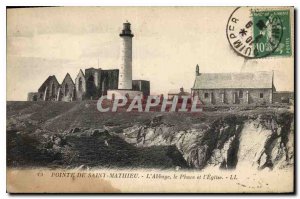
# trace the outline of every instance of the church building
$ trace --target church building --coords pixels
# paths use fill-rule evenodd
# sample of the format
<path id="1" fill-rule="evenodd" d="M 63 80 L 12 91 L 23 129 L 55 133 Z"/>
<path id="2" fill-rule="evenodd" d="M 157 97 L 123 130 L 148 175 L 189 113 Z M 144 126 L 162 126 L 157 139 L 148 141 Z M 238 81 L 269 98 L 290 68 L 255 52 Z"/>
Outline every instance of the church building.
<path id="1" fill-rule="evenodd" d="M 238 104 L 266 104 L 273 103 L 273 94 L 276 90 L 273 83 L 273 71 L 267 72 L 267 71 L 251 73 L 199 73 L 199 67 L 197 64 L 196 69 L 196 75 L 195 79 L 194 84 L 191 90 L 192 92 L 192 96 L 198 96 L 200 101 L 204 105 L 215 105 Z"/>

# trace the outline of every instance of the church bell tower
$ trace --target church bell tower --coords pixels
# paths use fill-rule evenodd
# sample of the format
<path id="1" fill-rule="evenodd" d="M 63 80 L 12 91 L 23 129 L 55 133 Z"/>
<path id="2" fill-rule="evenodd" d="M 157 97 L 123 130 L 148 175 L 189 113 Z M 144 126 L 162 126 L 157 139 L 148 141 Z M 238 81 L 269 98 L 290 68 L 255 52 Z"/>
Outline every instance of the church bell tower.
<path id="1" fill-rule="evenodd" d="M 196 68 L 196 76 L 199 76 L 200 74 L 199 69 L 199 65 L 197 63 Z"/>

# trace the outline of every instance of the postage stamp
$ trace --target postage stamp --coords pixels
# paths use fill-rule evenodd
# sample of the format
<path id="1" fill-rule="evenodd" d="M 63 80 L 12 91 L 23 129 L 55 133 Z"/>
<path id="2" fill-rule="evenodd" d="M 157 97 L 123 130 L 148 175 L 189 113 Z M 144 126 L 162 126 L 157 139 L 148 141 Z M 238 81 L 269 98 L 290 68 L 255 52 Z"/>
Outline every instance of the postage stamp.
<path id="1" fill-rule="evenodd" d="M 292 54 L 291 47 L 291 37 L 290 30 L 291 32 L 290 19 L 290 11 L 287 9 L 275 10 L 270 8 L 266 9 L 253 9 L 249 7 L 245 7 L 241 8 L 236 8 L 231 15 L 228 21 L 226 31 L 228 40 L 231 46 L 238 54 L 247 58 L 261 58 L 266 57 L 285 56 L 289 56 Z"/>
<path id="2" fill-rule="evenodd" d="M 254 40 L 254 57 L 262 57 L 267 55 L 274 56 L 291 56 L 291 49 L 290 26 L 290 15 L 289 10 L 274 10 L 272 11 L 253 11 L 252 13 L 254 26 L 253 27 L 253 32 L 254 38 L 259 38 Z M 275 48 L 271 47 L 273 46 L 278 46 Z"/>

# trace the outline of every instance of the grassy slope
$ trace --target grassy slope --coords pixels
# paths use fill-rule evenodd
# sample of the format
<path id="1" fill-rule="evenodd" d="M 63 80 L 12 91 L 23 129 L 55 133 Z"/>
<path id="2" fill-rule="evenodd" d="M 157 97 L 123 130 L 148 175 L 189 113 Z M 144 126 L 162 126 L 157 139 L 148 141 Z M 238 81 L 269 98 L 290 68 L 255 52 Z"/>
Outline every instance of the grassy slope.
<path id="1" fill-rule="evenodd" d="M 76 127 L 94 129 L 103 128 L 103 125 L 110 125 L 123 124 L 114 130 L 119 130 L 137 121 L 142 122 L 149 122 L 153 114 L 142 115 L 135 113 L 130 113 L 131 117 L 122 113 L 111 113 L 107 114 L 101 113 L 97 110 L 95 101 L 87 102 L 74 102 L 70 103 L 58 102 L 7 102 L 7 154 L 8 166 L 14 166 L 18 167 L 22 166 L 73 167 L 77 167 L 81 165 L 92 167 L 144 167 L 153 168 L 157 167 L 164 168 L 171 168 L 176 166 L 187 167 L 186 163 L 179 151 L 173 146 L 157 146 L 146 148 L 137 148 L 127 143 L 118 137 L 105 133 L 100 136 L 93 136 L 81 134 L 72 134 L 61 136 L 64 132 Z M 64 143 L 59 145 L 59 150 L 53 150 L 53 143 L 44 138 L 46 134 L 48 138 L 51 135 L 60 136 Z M 106 140 L 109 145 L 104 144 Z"/>

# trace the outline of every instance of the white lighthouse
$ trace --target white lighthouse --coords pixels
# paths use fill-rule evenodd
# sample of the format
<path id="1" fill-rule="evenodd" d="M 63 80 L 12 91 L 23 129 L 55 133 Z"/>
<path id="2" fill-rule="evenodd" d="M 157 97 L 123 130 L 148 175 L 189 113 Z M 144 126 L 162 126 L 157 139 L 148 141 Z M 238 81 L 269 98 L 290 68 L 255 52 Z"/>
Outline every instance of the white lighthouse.
<path id="1" fill-rule="evenodd" d="M 118 89 L 122 89 L 131 90 L 132 88 L 132 39 L 134 36 L 131 31 L 131 25 L 128 21 L 125 23 L 123 23 L 123 29 L 121 33 L 119 34 L 121 38 L 120 56 L 120 60 L 119 77 Z"/>
<path id="2" fill-rule="evenodd" d="M 133 90 L 132 77 L 132 39 L 134 36 L 131 31 L 131 25 L 128 21 L 124 23 L 123 24 L 123 28 L 120 34 L 118 35 L 121 37 L 120 58 L 119 74 L 118 83 L 118 89 L 108 90 L 107 93 L 107 97 L 108 99 L 112 99 L 126 96 L 127 98 L 132 99 L 136 96 L 143 96 L 143 92 L 140 90 Z"/>

